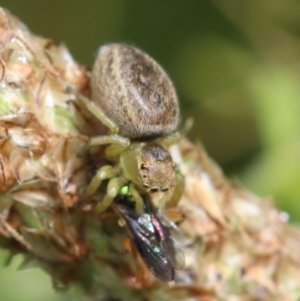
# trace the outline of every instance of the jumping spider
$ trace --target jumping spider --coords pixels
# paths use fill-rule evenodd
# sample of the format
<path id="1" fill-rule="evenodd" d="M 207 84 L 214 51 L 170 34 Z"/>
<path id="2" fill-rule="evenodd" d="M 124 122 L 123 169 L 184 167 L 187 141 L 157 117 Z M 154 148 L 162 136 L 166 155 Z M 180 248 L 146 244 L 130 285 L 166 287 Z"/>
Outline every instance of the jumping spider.
<path id="1" fill-rule="evenodd" d="M 160 206 L 164 206 L 171 196 L 169 190 L 177 191 L 176 186 L 182 187 L 182 179 L 170 154 L 167 147 L 178 142 L 190 125 L 188 121 L 185 130 L 176 132 L 180 118 L 180 112 L 177 97 L 174 86 L 166 73 L 158 63 L 144 52 L 132 46 L 124 44 L 109 44 L 100 48 L 92 73 L 91 84 L 91 100 L 81 95 L 80 98 L 87 108 L 91 112 L 109 129 L 108 135 L 93 137 L 87 142 L 87 148 L 98 145 L 111 144 L 105 150 L 105 156 L 109 159 L 117 158 L 117 164 L 103 166 L 96 173 L 86 191 L 86 197 L 93 195 L 104 179 L 108 179 L 107 192 L 102 200 L 97 206 L 97 211 L 101 213 L 109 206 L 117 195 L 121 187 L 130 182 L 130 192 L 136 203 L 136 212 L 141 212 L 144 206 L 140 193 L 165 192 L 160 202 Z M 179 199 L 180 195 L 174 197 Z"/>

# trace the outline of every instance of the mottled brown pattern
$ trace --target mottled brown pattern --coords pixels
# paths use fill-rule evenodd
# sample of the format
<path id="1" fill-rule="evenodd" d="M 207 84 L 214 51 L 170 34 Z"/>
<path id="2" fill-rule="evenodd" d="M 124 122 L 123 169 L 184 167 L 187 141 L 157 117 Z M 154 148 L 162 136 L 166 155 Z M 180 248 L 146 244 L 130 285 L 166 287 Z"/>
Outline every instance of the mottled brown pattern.
<path id="1" fill-rule="evenodd" d="M 110 118 L 120 126 L 120 134 L 129 138 L 143 138 L 160 136 L 168 134 L 176 129 L 178 125 L 180 113 L 175 89 L 169 77 L 157 62 L 145 53 L 134 47 L 124 44 L 110 44 L 100 48 L 99 54 L 94 66 L 92 80 L 92 99 L 99 104 L 106 114 Z"/>

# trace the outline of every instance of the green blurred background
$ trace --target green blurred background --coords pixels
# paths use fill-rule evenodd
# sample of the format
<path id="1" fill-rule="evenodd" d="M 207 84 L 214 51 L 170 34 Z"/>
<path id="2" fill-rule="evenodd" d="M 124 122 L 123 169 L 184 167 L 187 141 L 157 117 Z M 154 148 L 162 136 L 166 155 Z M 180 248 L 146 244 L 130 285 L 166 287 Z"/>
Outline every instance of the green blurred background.
<path id="1" fill-rule="evenodd" d="M 257 194 L 268 197 L 272 196 L 278 205 L 289 213 L 292 221 L 297 223 L 300 219 L 300 206 L 298 200 L 300 193 L 300 162 L 299 158 L 300 138 L 300 2 L 295 0 L 190 0 L 186 1 L 172 0 L 154 0 L 150 1 L 134 0 L 72 0 L 2 0 L 1 5 L 20 18 L 34 33 L 53 39 L 55 43 L 65 43 L 78 62 L 91 66 L 99 46 L 109 42 L 125 42 L 133 44 L 145 50 L 164 66 L 175 83 L 180 98 L 184 121 L 189 116 L 194 116 L 195 126 L 189 135 L 192 140 L 200 139 L 212 158 L 220 164 L 228 176 L 238 177 L 244 185 Z M 70 291 L 67 296 L 56 294 L 51 290 L 51 281 L 43 272 L 32 269 L 27 271 L 15 272 L 21 258 L 16 258 L 9 267 L 0 269 L 0 300 L 79 300 L 74 291 Z M 0 263 L 4 262 L 7 253 L 0 251 Z"/>

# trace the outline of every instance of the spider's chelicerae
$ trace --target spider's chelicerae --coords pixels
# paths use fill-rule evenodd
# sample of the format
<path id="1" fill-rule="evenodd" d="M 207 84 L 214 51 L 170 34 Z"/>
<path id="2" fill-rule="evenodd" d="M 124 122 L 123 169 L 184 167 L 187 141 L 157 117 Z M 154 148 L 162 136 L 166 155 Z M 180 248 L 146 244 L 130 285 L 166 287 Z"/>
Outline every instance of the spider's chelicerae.
<path id="1" fill-rule="evenodd" d="M 96 173 L 86 191 L 86 197 L 92 196 L 103 181 L 108 179 L 107 191 L 104 197 L 97 206 L 97 211 L 102 212 L 109 206 L 117 195 L 122 186 L 130 182 L 130 192 L 136 202 L 136 209 L 139 213 L 143 207 L 143 201 L 139 193 L 164 192 L 159 206 L 163 206 L 171 197 L 170 190 L 174 193 L 172 198 L 179 199 L 182 186 L 182 179 L 167 148 L 171 145 L 178 142 L 190 125 L 188 121 L 186 128 L 182 132 L 177 131 L 180 118 L 180 113 L 176 91 L 169 77 L 157 62 L 141 50 L 127 44 L 109 44 L 100 48 L 92 73 L 91 82 L 91 101 L 83 96 L 79 96 L 85 105 L 109 130 L 108 135 L 89 138 L 87 148 L 98 145 L 110 144 L 105 150 L 106 159 L 117 159 L 115 164 L 102 166 Z"/>

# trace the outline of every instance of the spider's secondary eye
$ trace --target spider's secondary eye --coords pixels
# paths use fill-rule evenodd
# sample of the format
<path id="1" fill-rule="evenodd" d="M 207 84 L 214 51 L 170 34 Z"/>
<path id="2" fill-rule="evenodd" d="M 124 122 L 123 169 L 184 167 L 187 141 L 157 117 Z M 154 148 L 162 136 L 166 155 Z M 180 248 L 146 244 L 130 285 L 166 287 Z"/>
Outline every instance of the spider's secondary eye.
<path id="1" fill-rule="evenodd" d="M 145 164 L 141 164 L 140 168 L 143 170 L 147 170 L 148 168 Z"/>
<path id="2" fill-rule="evenodd" d="M 157 188 L 153 188 L 152 190 L 151 188 L 151 192 L 156 192 L 161 191 Z"/>
<path id="3" fill-rule="evenodd" d="M 164 192 L 168 191 L 168 188 L 165 188 L 161 189 L 162 192 Z"/>

